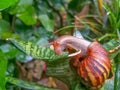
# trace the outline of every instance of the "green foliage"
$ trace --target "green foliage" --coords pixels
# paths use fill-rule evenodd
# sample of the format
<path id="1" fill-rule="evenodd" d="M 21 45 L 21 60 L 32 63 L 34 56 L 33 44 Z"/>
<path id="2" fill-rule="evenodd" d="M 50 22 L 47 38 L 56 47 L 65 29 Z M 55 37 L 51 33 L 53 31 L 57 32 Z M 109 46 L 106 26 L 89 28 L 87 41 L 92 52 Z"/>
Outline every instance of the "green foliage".
<path id="1" fill-rule="evenodd" d="M 0 90 L 7 90 L 5 89 L 6 81 L 5 76 L 6 78 L 5 73 L 7 69 L 7 61 L 3 52 L 0 50 L 0 58 L 1 56 L 0 61 Z"/>
<path id="2" fill-rule="evenodd" d="M 8 22 L 4 20 L 0 20 L 0 38 L 5 39 L 3 38 L 8 38 L 12 36 L 12 33 L 8 30 L 10 29 L 10 25 L 9 22 Z"/>
<path id="3" fill-rule="evenodd" d="M 110 5 L 106 3 L 104 6 L 104 7 L 107 12 L 110 23 L 112 30 L 111 28 L 111 32 L 117 33 L 117 30 L 120 31 L 120 16 L 119 15 L 120 11 L 119 7 L 120 9 L 120 3 L 119 5 L 120 1 L 118 0 L 111 0 L 111 5 L 109 6 Z"/>
<path id="4" fill-rule="evenodd" d="M 2 10 L 6 8 L 7 8 L 12 5 L 19 0 L 0 0 L 0 10 Z"/>
<path id="5" fill-rule="evenodd" d="M 74 69 L 71 69 L 71 67 L 69 63 L 71 63 L 69 61 L 71 60 L 68 59 L 60 59 L 59 61 L 55 61 L 47 63 L 47 67 L 48 65 L 46 74 L 49 76 L 55 77 L 67 84 L 70 90 L 78 90 L 78 89 L 82 90 L 86 90 L 86 88 L 82 86 L 81 87 L 81 82 L 79 81 L 81 81 L 79 76 L 77 76 L 77 75 L 74 71 Z"/>
<path id="6" fill-rule="evenodd" d="M 33 0 L 19 0 L 17 3 L 9 8 L 10 10 L 9 9 L 10 14 L 20 14 L 21 13 L 26 12 L 26 9 L 27 11 L 29 7 L 32 6 Z"/>
<path id="7" fill-rule="evenodd" d="M 99 90 L 114 90 L 114 78 L 108 80 L 106 80 L 104 86 Z"/>
<path id="8" fill-rule="evenodd" d="M 28 10 L 24 12 L 16 15 L 19 19 L 20 19 L 27 25 L 32 25 L 36 23 L 35 15 L 34 10 L 35 9 L 31 6 L 30 6 L 25 10 Z"/>
<path id="9" fill-rule="evenodd" d="M 4 44 L 0 46 L 0 48 L 4 53 L 6 55 L 7 59 L 13 59 L 16 55 L 18 51 L 15 47 L 13 47 L 9 44 Z"/>
<path id="10" fill-rule="evenodd" d="M 32 2 L 34 1 L 30 0 L 24 0 L 26 1 L 22 0 L 18 0 L 20 1 L 15 5 L 11 7 L 9 12 L 11 13 L 9 14 L 15 14 L 16 16 L 17 17 L 21 20 L 27 25 L 34 25 L 36 22 L 36 17 L 34 7 L 32 6 Z"/>
<path id="11" fill-rule="evenodd" d="M 68 88 L 71 90 L 88 90 L 81 82 L 80 77 L 75 73 L 76 69 L 72 67 L 70 63 L 70 59 L 67 52 L 65 52 L 61 55 L 56 55 L 54 51 L 49 47 L 51 41 L 62 35 L 72 35 L 76 30 L 80 30 L 81 33 L 84 38 L 93 41 L 93 39 L 97 39 L 104 47 L 108 52 L 113 52 L 109 54 L 111 59 L 113 72 L 114 76 L 110 79 L 106 80 L 104 86 L 99 90 L 119 90 L 120 76 L 119 78 L 120 66 L 120 37 L 120 0 L 104 0 L 104 4 L 99 2 L 100 0 L 54 0 L 54 2 L 51 0 L 0 0 L 0 57 L 1 55 L 0 62 L 0 90 L 4 90 L 8 88 L 12 90 L 17 90 L 22 88 L 31 89 L 36 88 L 36 90 L 55 90 L 42 85 L 38 85 L 21 80 L 20 76 L 19 76 L 21 72 L 18 65 L 16 63 L 18 61 L 23 64 L 28 64 L 30 59 L 25 58 L 29 55 L 35 59 L 39 59 L 45 61 L 47 65 L 47 69 L 45 75 L 54 77 L 62 81 L 67 84 Z M 87 4 L 90 7 L 85 10 L 83 9 Z M 12 38 L 7 41 L 5 40 L 8 38 Z M 77 25 L 75 22 L 77 18 Z M 81 16 L 74 17 L 78 15 Z M 14 44 L 14 46 L 10 44 Z M 6 79 L 8 83 L 6 83 Z M 99 9 L 102 8 L 102 10 Z"/>
<path id="12" fill-rule="evenodd" d="M 111 59 L 113 59 L 120 53 L 120 49 L 118 48 L 120 45 L 120 40 L 117 40 L 113 39 L 103 45 L 106 50 L 108 51 L 114 49 L 115 49 L 115 52 L 111 53 L 110 54 Z"/>
<path id="13" fill-rule="evenodd" d="M 16 34 L 11 32 L 10 30 L 11 26 L 10 28 L 10 23 L 7 21 L 3 19 L 0 19 L 0 39 L 4 39 L 12 37 L 13 38 L 18 38 L 20 37 Z"/>
<path id="14" fill-rule="evenodd" d="M 54 29 L 54 21 L 49 19 L 49 18 L 46 14 L 44 15 L 39 15 L 38 19 L 39 19 L 45 28 L 45 29 L 49 31 L 53 31 Z"/>
<path id="15" fill-rule="evenodd" d="M 120 54 L 117 55 L 119 56 L 115 59 L 117 59 L 116 68 L 115 77 L 114 86 L 114 90 L 119 90 L 120 86 L 119 87 L 120 81 Z"/>

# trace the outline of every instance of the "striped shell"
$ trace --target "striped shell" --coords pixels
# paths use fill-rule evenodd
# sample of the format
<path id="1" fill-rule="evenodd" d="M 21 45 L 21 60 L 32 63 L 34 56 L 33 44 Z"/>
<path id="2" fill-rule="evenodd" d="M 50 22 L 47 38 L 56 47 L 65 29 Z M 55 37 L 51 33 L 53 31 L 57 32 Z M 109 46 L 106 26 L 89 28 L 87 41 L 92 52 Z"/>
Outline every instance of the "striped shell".
<path id="1" fill-rule="evenodd" d="M 111 69 L 111 65 L 110 60 L 108 54 L 102 46 L 97 42 L 94 42 L 92 43 L 88 46 L 87 53 L 86 59 L 85 57 L 82 61 L 81 59 L 78 65 L 78 71 L 77 71 L 80 76 L 85 84 L 93 89 L 97 89 L 101 87 L 103 87 L 101 86 L 105 83 L 104 82 L 109 76 Z"/>

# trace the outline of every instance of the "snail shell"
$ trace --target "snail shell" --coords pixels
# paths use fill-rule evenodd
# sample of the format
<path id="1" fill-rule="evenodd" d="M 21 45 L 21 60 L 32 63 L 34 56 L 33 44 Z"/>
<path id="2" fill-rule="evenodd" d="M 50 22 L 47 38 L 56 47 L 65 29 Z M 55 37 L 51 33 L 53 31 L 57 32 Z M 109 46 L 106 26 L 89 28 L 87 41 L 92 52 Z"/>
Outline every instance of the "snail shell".
<path id="1" fill-rule="evenodd" d="M 105 81 L 109 76 L 111 69 L 111 65 L 110 60 L 108 54 L 102 46 L 97 42 L 93 42 L 93 43 L 89 45 L 87 50 L 87 54 L 86 58 L 85 58 L 82 60 L 80 60 L 78 68 L 78 73 L 82 79 L 85 84 L 89 86 L 93 89 L 96 89 L 102 87 L 104 82 L 105 82 Z"/>

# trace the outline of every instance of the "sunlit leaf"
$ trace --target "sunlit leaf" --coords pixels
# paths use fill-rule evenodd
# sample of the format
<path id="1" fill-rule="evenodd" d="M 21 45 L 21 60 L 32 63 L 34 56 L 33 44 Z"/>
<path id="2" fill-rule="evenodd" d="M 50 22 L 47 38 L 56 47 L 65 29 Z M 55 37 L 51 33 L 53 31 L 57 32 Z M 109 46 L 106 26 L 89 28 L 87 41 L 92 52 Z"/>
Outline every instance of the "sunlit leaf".
<path id="1" fill-rule="evenodd" d="M 32 6 L 33 0 L 19 0 L 19 2 L 17 3 L 9 9 L 10 14 L 17 14 L 25 12 L 28 7 Z"/>
<path id="2" fill-rule="evenodd" d="M 0 10 L 2 10 L 6 8 L 7 8 L 12 5 L 19 0 L 0 0 Z"/>
<path id="3" fill-rule="evenodd" d="M 18 41 L 11 39 L 9 40 L 18 48 L 25 53 L 32 56 L 33 58 L 40 59 L 48 61 L 57 60 L 63 58 L 67 58 L 67 53 L 65 53 L 62 55 L 56 55 L 54 51 L 51 49 L 49 48 L 51 47 L 40 47 L 32 43 L 32 42 Z"/>
<path id="4" fill-rule="evenodd" d="M 45 29 L 49 31 L 53 31 L 54 29 L 54 21 L 49 18 L 46 14 L 40 14 L 39 17 L 38 17 L 41 22 L 45 28 Z"/>
<path id="5" fill-rule="evenodd" d="M 29 7 L 25 10 L 27 11 L 17 14 L 17 17 L 21 19 L 26 25 L 32 25 L 36 23 L 36 21 L 34 9 L 32 6 Z"/>
<path id="6" fill-rule="evenodd" d="M 19 18 L 27 25 L 32 25 L 36 23 L 36 19 L 34 7 L 32 6 L 33 2 L 33 0 L 19 0 L 19 2 L 15 5 L 12 7 L 11 7 L 9 12 L 11 13 L 9 14 L 14 14 Z"/>

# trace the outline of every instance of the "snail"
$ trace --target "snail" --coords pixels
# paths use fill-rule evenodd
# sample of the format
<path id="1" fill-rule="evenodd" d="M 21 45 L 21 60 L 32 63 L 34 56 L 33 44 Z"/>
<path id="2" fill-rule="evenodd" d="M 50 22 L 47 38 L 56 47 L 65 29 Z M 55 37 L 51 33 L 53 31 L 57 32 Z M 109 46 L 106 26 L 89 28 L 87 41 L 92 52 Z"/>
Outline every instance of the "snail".
<path id="1" fill-rule="evenodd" d="M 76 51 L 80 51 L 80 53 L 79 53 L 74 56 L 72 56 L 74 60 L 73 67 L 74 65 L 77 69 L 77 72 L 80 77 L 81 78 L 83 83 L 89 87 L 93 89 L 98 89 L 102 87 L 106 79 L 108 79 L 111 71 L 111 65 L 109 57 L 107 51 L 97 42 L 98 41 L 90 42 L 84 39 L 78 38 L 73 36 L 69 36 L 65 35 L 67 36 L 62 36 L 55 40 L 52 44 L 54 48 L 54 50 L 56 53 L 57 54 L 62 54 L 62 53 L 65 49 L 70 47 L 76 50 Z"/>

